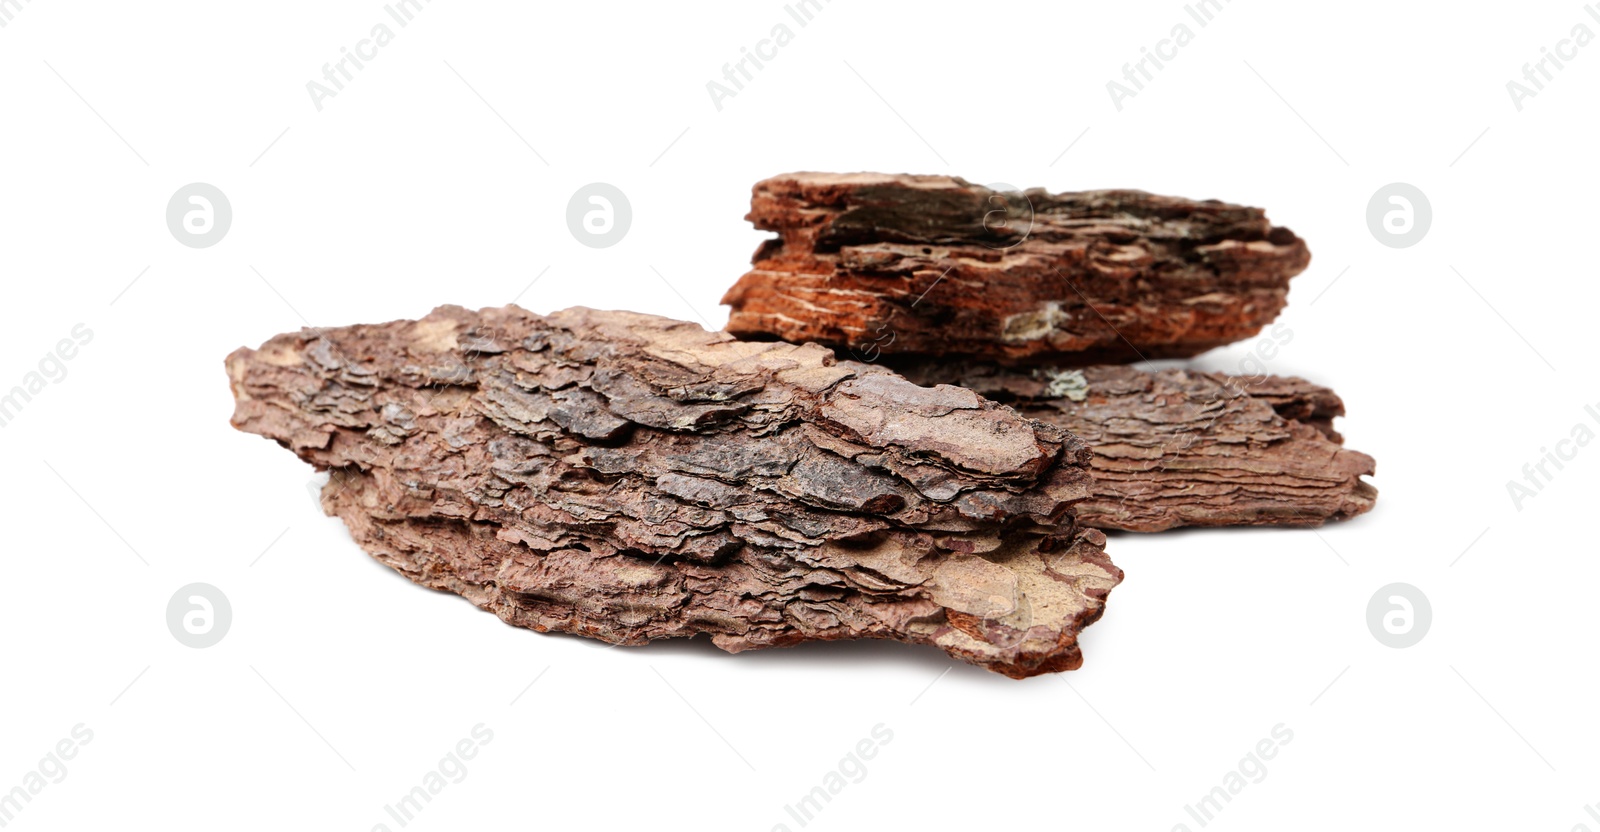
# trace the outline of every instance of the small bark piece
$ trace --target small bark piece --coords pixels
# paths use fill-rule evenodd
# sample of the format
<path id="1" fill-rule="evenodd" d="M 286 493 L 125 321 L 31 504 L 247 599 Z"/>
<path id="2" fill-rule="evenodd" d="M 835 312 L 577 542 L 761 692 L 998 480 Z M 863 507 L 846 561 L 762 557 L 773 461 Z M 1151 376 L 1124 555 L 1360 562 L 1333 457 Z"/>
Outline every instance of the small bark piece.
<path id="1" fill-rule="evenodd" d="M 285 334 L 228 357 L 237 428 L 276 440 L 330 475 L 322 500 L 369 553 L 419 584 L 456 593 L 519 627 L 575 633 L 623 645 L 704 633 L 729 652 L 815 640 L 882 638 L 936 645 L 953 656 L 1015 678 L 1079 667 L 1078 632 L 1101 615 L 1106 596 L 1122 575 L 1103 554 L 1103 533 L 1077 525 L 1070 506 L 1088 496 L 1088 448 L 1075 437 L 956 387 L 921 388 L 882 368 L 837 360 L 822 346 L 747 342 L 661 317 L 575 308 L 542 317 L 513 306 L 479 311 L 443 306 L 422 320 Z"/>
<path id="2" fill-rule="evenodd" d="M 1285 307 L 1289 280 L 1310 262 L 1306 245 L 1287 228 L 1271 226 L 1261 209 L 1118 190 L 1050 194 L 1041 189 L 1005 194 L 947 176 L 797 173 L 770 178 L 754 186 L 749 222 L 780 235 L 757 249 L 752 268 L 721 300 L 733 308 L 727 329 L 740 337 L 820 342 L 862 360 L 923 356 L 976 358 L 1011 363 L 1116 363 L 1165 357 L 1186 357 L 1254 335 Z"/>
<path id="3" fill-rule="evenodd" d="M 1331 420 L 1344 412 L 1342 400 L 1330 390 L 1301 379 L 1270 376 L 1229 376 L 1173 369 L 1150 372 L 1119 366 L 1099 366 L 1073 370 L 1054 369 L 1012 370 L 990 364 L 930 362 L 901 370 L 917 384 L 956 383 L 992 399 L 1010 404 L 1024 415 L 1067 430 L 1091 444 L 1092 497 L 1077 506 L 1079 522 L 1096 528 L 1150 532 L 1185 526 L 1260 525 L 1315 526 L 1364 513 L 1373 506 L 1378 491 L 1360 478 L 1374 473 L 1375 461 L 1368 455 L 1343 448 Z"/>

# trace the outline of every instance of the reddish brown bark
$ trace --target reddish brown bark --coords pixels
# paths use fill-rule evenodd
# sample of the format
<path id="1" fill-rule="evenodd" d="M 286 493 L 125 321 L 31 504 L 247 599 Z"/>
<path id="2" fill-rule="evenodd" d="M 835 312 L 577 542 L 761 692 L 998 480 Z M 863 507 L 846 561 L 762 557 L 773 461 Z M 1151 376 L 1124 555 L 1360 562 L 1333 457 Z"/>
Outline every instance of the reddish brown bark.
<path id="1" fill-rule="evenodd" d="M 1119 190 L 1050 194 L 1040 189 L 1004 195 L 950 176 L 795 173 L 757 183 L 747 220 L 780 236 L 757 249 L 752 269 L 722 298 L 732 309 L 727 329 L 740 337 L 820 342 L 862 360 L 924 356 L 967 357 L 1014 363 L 1086 364 L 1188 356 L 1254 335 L 1284 307 L 1289 280 L 1310 262 L 1305 244 L 1288 229 L 1271 226 L 1260 209 Z"/>

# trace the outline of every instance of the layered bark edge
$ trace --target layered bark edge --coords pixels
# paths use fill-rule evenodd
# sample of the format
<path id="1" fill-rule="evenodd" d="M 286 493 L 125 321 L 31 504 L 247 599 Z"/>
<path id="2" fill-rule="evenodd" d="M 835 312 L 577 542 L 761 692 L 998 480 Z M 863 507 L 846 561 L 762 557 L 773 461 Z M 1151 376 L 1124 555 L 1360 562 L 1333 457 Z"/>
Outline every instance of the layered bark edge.
<path id="1" fill-rule="evenodd" d="M 1331 422 L 1344 412 L 1343 402 L 1332 390 L 1295 377 L 1231 376 L 1175 369 L 1150 372 L 1123 366 L 1011 369 L 975 362 L 928 362 L 901 368 L 917 384 L 954 383 L 1014 407 L 1021 414 L 1064 429 L 1088 442 L 1093 450 L 1091 496 L 1077 506 L 1079 523 L 1103 529 L 1154 532 L 1182 526 L 1268 525 L 1313 526 L 1362 514 L 1373 507 L 1378 491 L 1361 478 L 1376 471 L 1373 457 L 1345 448 Z"/>
<path id="2" fill-rule="evenodd" d="M 732 310 L 727 329 L 740 337 L 820 342 L 860 360 L 925 356 L 964 357 L 1012 363 L 1117 363 L 1165 357 L 1185 357 L 1252 336 L 1276 317 L 1286 303 L 1289 279 L 1307 266 L 1310 252 L 1293 231 L 1269 224 L 1262 210 L 1213 200 L 1197 201 L 1122 189 L 1053 194 L 1040 189 L 1000 192 L 950 176 L 796 173 L 770 178 L 754 185 L 749 222 L 779 235 L 756 250 L 752 267 L 722 299 Z"/>
<path id="3" fill-rule="evenodd" d="M 370 554 L 417 583 L 456 593 L 516 626 L 578 634 L 622 645 L 701 634 L 729 652 L 816 640 L 883 638 L 936 646 L 957 658 L 1015 678 L 1079 667 L 1078 632 L 1101 616 L 1107 595 L 1123 575 L 1103 554 L 1104 534 L 1077 522 L 1071 506 L 1089 496 L 1089 448 L 1075 437 L 954 386 L 920 387 L 880 367 L 840 360 L 822 346 L 748 342 L 655 316 L 574 308 L 543 317 L 513 306 L 478 311 L 443 306 L 421 320 L 288 333 L 228 356 L 226 366 L 236 400 L 234 427 L 273 439 L 330 476 L 322 501 Z"/>

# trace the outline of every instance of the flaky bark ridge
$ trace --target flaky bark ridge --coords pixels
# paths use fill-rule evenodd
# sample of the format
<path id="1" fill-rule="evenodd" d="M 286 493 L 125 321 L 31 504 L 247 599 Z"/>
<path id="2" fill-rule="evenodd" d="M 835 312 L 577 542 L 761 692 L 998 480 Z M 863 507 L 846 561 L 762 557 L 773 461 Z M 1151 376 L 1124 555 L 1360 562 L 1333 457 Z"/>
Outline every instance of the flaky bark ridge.
<path id="1" fill-rule="evenodd" d="M 821 346 L 747 342 L 654 316 L 574 308 L 543 317 L 512 306 L 479 311 L 443 306 L 421 320 L 290 333 L 228 357 L 237 428 L 274 439 L 320 469 L 333 469 L 323 501 L 368 552 L 418 583 L 459 594 L 517 626 L 574 633 L 624 645 L 703 633 L 729 652 L 818 640 L 882 637 L 937 646 L 954 656 L 1015 678 L 1080 665 L 1077 632 L 1098 618 L 1121 573 L 1103 554 L 1103 534 L 1075 523 L 1071 505 L 1088 496 L 1087 447 L 1068 433 L 1029 420 L 957 387 L 920 388 L 881 368 L 838 360 Z"/>
<path id="2" fill-rule="evenodd" d="M 1092 495 L 1076 507 L 1080 523 L 1098 528 L 1150 532 L 1185 526 L 1262 525 L 1315 526 L 1371 510 L 1378 492 L 1361 477 L 1375 473 L 1373 458 L 1345 448 L 1331 421 L 1344 412 L 1343 401 L 1329 389 L 1297 378 L 1270 376 L 1230 376 L 1175 369 L 1152 372 L 1121 366 L 1009 369 L 987 363 L 929 362 L 903 368 L 908 377 L 921 384 L 956 383 L 1016 408 L 1021 414 L 1069 431 L 1091 445 Z"/>

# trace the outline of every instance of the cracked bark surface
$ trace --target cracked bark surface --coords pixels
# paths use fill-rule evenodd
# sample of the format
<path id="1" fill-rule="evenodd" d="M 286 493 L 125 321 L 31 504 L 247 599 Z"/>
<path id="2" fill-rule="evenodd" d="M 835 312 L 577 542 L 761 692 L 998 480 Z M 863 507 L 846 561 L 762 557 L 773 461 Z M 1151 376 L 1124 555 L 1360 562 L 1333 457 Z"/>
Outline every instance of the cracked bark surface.
<path id="1" fill-rule="evenodd" d="M 822 343 L 860 360 L 923 356 L 965 357 L 1013 363 L 1120 363 L 1144 358 L 1186 357 L 1251 336 L 1274 319 L 1285 305 L 1289 279 L 1307 266 L 1310 252 L 1289 229 L 1270 225 L 1261 209 L 1120 190 L 1050 194 L 1039 188 L 1008 196 L 951 176 L 797 173 L 767 179 L 754 186 L 749 222 L 780 235 L 757 248 L 752 267 L 721 300 L 733 308 L 727 329 L 740 337 Z"/>
<path id="2" fill-rule="evenodd" d="M 1121 573 L 1104 555 L 1104 534 L 1077 522 L 1071 506 L 1089 496 L 1088 447 L 1075 437 L 956 387 L 921 388 L 882 368 L 840 360 L 822 346 L 748 342 L 661 317 L 575 308 L 542 317 L 513 306 L 476 312 L 443 306 L 421 320 L 282 334 L 225 362 L 236 401 L 234 427 L 273 439 L 331 476 L 322 501 L 370 554 L 419 584 L 459 594 L 514 625 L 630 645 L 703 633 L 729 652 L 816 640 L 882 638 L 937 646 L 955 657 L 1015 678 L 1079 667 L 1078 632 L 1098 618 Z"/>
<path id="3" fill-rule="evenodd" d="M 1024 415 L 1064 429 L 1088 442 L 1093 451 L 1091 497 L 1076 507 L 1080 523 L 1097 528 L 1149 532 L 1184 526 L 1263 525 L 1315 526 L 1370 511 L 1378 492 L 1361 477 L 1375 473 L 1371 456 L 1342 447 L 1342 437 L 1332 429 L 1332 419 L 1344 413 L 1343 402 L 1333 391 L 1298 378 L 1267 376 L 1230 376 L 1173 369 L 1149 372 L 1121 366 L 1095 366 L 1072 371 L 1055 368 L 1005 369 L 990 363 L 928 363 L 900 368 L 918 384 L 953 383 L 1012 406 Z"/>

